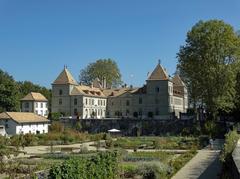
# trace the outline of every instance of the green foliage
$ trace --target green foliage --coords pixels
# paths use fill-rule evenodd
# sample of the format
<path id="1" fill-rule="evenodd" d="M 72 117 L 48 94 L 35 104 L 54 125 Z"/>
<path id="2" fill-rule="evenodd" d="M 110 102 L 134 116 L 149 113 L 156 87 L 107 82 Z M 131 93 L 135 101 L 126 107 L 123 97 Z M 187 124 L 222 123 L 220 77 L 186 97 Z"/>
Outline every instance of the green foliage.
<path id="1" fill-rule="evenodd" d="M 196 151 L 191 151 L 187 152 L 174 159 L 170 161 L 170 166 L 172 167 L 173 171 L 172 175 L 174 174 L 186 164 L 196 153 Z"/>
<path id="2" fill-rule="evenodd" d="M 38 92 L 44 95 L 48 100 L 49 105 L 50 107 L 51 97 L 51 90 L 48 89 L 39 85 L 35 84 L 31 83 L 33 82 L 27 81 L 20 81 L 22 82 L 17 82 L 18 84 L 20 94 L 20 98 L 24 97 L 26 95 L 31 92 Z"/>
<path id="3" fill-rule="evenodd" d="M 231 155 L 233 151 L 236 146 L 237 142 L 239 138 L 239 136 L 236 130 L 232 130 L 234 131 L 231 131 L 225 135 L 225 142 L 223 151 L 222 151 L 220 156 L 220 160 L 223 162 L 227 161 Z"/>
<path id="4" fill-rule="evenodd" d="M 57 132 L 62 133 L 64 130 L 64 126 L 61 122 L 57 122 L 56 121 L 52 122 L 52 123 L 49 128 L 50 131 L 53 132 Z"/>
<path id="5" fill-rule="evenodd" d="M 123 176 L 126 178 L 134 178 L 134 176 L 138 173 L 137 168 L 137 166 L 132 164 L 123 164 L 121 169 L 123 170 Z"/>
<path id="6" fill-rule="evenodd" d="M 152 163 L 148 164 L 143 164 L 138 167 L 137 172 L 139 175 L 143 176 L 143 179 L 153 179 L 166 178 L 167 176 L 167 171 L 165 166 L 160 166 L 156 164 Z"/>
<path id="7" fill-rule="evenodd" d="M 233 27 L 219 20 L 211 20 L 204 22 L 200 21 L 195 25 L 192 28 L 187 34 L 186 44 L 180 48 L 178 55 L 179 62 L 178 67 L 181 76 L 188 87 L 191 99 L 194 106 L 198 102 L 203 102 L 207 107 L 208 111 L 210 111 L 211 117 L 215 118 L 218 109 L 220 109 L 227 112 L 234 107 L 235 88 L 236 78 L 236 72 L 239 68 L 240 46 L 240 39 L 234 31 Z"/>
<path id="8" fill-rule="evenodd" d="M 77 131 L 81 131 L 82 130 L 82 126 L 79 120 L 76 124 L 75 128 Z"/>
<path id="9" fill-rule="evenodd" d="M 20 147 L 24 148 L 26 143 L 25 140 L 24 135 L 22 134 L 18 135 L 15 135 L 11 136 L 10 141 L 11 145 L 16 147 L 18 150 Z"/>
<path id="10" fill-rule="evenodd" d="M 210 120 L 206 121 L 206 123 L 204 124 L 204 128 L 207 135 L 208 133 L 209 137 L 212 137 L 210 138 L 214 137 L 217 132 L 217 126 L 215 122 L 216 121 Z"/>
<path id="11" fill-rule="evenodd" d="M 199 146 L 199 142 L 198 138 L 192 137 L 122 137 L 120 138 L 119 138 L 112 144 L 116 147 L 120 147 L 126 149 L 132 149 L 142 147 L 148 149 L 156 148 L 157 149 L 185 149 L 198 148 Z"/>
<path id="12" fill-rule="evenodd" d="M 130 153 L 124 157 L 123 156 L 123 161 L 130 162 L 148 161 L 151 161 L 158 160 L 162 162 L 166 162 L 172 155 L 173 157 L 173 153 L 166 152 L 162 151 L 150 152 L 145 152 L 141 151 L 143 152 L 136 152 Z"/>
<path id="13" fill-rule="evenodd" d="M 36 139 L 37 141 L 36 135 L 29 133 L 27 135 L 26 133 L 23 137 L 23 145 L 26 146 L 36 145 L 37 143 Z"/>
<path id="14" fill-rule="evenodd" d="M 117 178 L 118 172 L 118 168 L 117 153 L 113 152 L 103 152 L 105 153 L 100 153 L 97 155 L 93 157 L 85 158 L 84 157 L 80 158 L 73 158 L 69 160 L 67 160 L 60 165 L 56 165 L 51 168 L 49 174 L 49 178 L 54 178 L 70 179 L 74 178 L 83 179 L 87 179 L 91 178 L 98 179 L 106 178 L 110 179 Z"/>
<path id="15" fill-rule="evenodd" d="M 19 109 L 19 92 L 18 87 L 12 76 L 11 76 L 6 72 L 5 72 L 0 69 L 0 112 L 7 111 L 18 111 Z"/>
<path id="16" fill-rule="evenodd" d="M 49 119 L 53 121 L 59 121 L 59 120 L 62 115 L 60 112 L 54 112 L 56 113 L 51 112 L 53 113 L 49 113 Z"/>
<path id="17" fill-rule="evenodd" d="M 79 78 L 79 81 L 83 83 L 88 85 L 96 79 L 98 78 L 101 82 L 105 79 L 106 79 L 107 86 L 117 86 L 121 84 L 121 74 L 116 62 L 114 60 L 108 59 L 100 59 L 93 63 L 90 63 L 85 69 L 81 70 Z"/>
<path id="18" fill-rule="evenodd" d="M 9 166 L 8 161 L 11 157 L 12 155 L 16 157 L 19 153 L 18 149 L 17 148 L 8 146 L 10 144 L 10 140 L 4 136 L 1 136 L 0 134 L 0 173 L 5 173 L 3 172 L 9 171 Z M 6 160 L 7 157 L 7 162 Z"/>
<path id="19" fill-rule="evenodd" d="M 50 104 L 51 101 L 51 91 L 48 89 L 32 83 L 32 82 L 27 81 L 21 82 L 16 82 L 13 77 L 8 74 L 9 73 L 2 71 L 0 68 L 0 112 L 7 111 L 19 111 L 20 107 L 20 99 L 26 95 L 30 92 L 38 92 L 42 93 L 48 100 Z"/>

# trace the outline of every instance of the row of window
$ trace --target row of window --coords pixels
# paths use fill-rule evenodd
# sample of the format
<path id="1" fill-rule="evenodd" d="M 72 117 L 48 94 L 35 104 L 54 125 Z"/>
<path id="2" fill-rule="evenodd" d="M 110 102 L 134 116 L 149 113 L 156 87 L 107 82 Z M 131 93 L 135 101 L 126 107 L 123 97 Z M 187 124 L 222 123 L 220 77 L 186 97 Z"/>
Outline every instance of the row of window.
<path id="1" fill-rule="evenodd" d="M 85 109 L 85 115 L 88 116 L 104 116 L 104 114 L 105 110 L 99 109 Z"/>
<path id="2" fill-rule="evenodd" d="M 94 99 L 88 98 L 90 99 L 86 98 L 85 99 L 85 105 L 95 105 L 95 99 Z M 100 99 L 96 99 L 98 106 L 106 106 L 106 100 Z"/>
<path id="3" fill-rule="evenodd" d="M 85 101 L 85 105 L 95 105 L 95 99 L 88 98 L 90 99 L 86 98 Z M 106 100 L 99 99 L 97 100 L 98 106 L 106 106 Z M 78 102 L 77 98 L 74 98 L 74 105 L 77 105 L 78 103 Z M 63 105 L 61 104 L 63 103 L 61 97 L 59 100 L 59 105 Z"/>
<path id="4" fill-rule="evenodd" d="M 46 110 L 45 109 L 45 114 L 43 110 L 41 110 L 37 111 L 39 110 L 35 110 L 35 113 L 38 114 L 39 114 L 38 112 L 40 112 L 40 114 L 41 115 L 47 115 L 48 111 Z"/>
<path id="5" fill-rule="evenodd" d="M 137 113 L 136 111 L 132 113 L 134 117 L 142 116 L 143 112 L 142 114 L 142 110 L 139 110 Z M 115 116 L 123 116 L 124 113 L 120 111 L 115 111 Z M 156 107 L 155 113 L 152 112 L 148 112 L 156 115 L 157 115 L 161 114 L 159 113 L 159 109 L 157 108 Z M 125 114 L 127 117 L 130 113 L 128 109 L 127 110 L 126 108 Z"/>
<path id="6" fill-rule="evenodd" d="M 143 101 L 141 97 L 138 99 L 138 103 L 141 104 L 143 103 Z M 128 100 L 126 100 L 126 106 L 130 106 L 130 101 Z M 112 107 L 114 104 L 114 102 L 112 102 Z M 120 101 L 120 106 L 121 104 L 121 99 Z"/>
<path id="7" fill-rule="evenodd" d="M 36 102 L 35 105 L 36 108 L 41 107 L 39 108 L 43 108 L 44 107 L 44 103 L 40 103 Z M 29 108 L 30 105 L 29 102 L 24 102 L 24 108 Z M 45 103 L 45 106 L 47 109 L 47 103 Z M 39 106 L 39 104 L 40 104 L 40 105 Z"/>

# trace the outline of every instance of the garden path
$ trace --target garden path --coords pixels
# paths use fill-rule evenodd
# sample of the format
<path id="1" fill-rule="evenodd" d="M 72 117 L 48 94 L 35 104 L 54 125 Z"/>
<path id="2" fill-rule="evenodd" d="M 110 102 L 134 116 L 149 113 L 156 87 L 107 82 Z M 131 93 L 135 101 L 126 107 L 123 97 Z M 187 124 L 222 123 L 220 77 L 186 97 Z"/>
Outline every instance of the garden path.
<path id="1" fill-rule="evenodd" d="M 34 155 L 48 153 L 50 152 L 50 146 L 31 146 L 29 147 L 25 147 L 23 151 L 26 153 L 25 155 L 21 154 L 17 157 L 21 157 L 25 156 L 26 157 L 30 155 Z M 60 148 L 76 148 L 76 150 L 79 150 L 81 144 L 82 145 L 83 145 L 87 147 L 89 151 L 90 150 L 96 150 L 96 147 L 92 146 L 90 146 L 94 144 L 94 142 L 84 142 L 86 143 L 81 143 L 66 145 L 54 145 L 54 148 L 60 150 Z"/>
<path id="2" fill-rule="evenodd" d="M 203 149 L 198 151 L 198 153 L 181 169 L 171 178 L 173 179 L 215 179 L 219 178 L 219 175 L 221 171 L 221 164 L 219 160 L 219 157 L 220 151 L 223 145 L 224 141 L 218 139 L 214 141 L 213 150 L 210 150 L 209 147 Z"/>

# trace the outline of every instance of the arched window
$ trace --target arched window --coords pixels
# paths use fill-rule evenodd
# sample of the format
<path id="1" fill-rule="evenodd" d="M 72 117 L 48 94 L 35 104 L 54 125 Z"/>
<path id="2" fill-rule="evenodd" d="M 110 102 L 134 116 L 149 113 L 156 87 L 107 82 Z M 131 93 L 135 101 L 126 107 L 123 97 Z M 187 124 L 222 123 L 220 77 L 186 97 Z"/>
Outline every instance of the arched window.
<path id="1" fill-rule="evenodd" d="M 130 104 L 129 100 L 127 100 L 126 103 L 127 106 L 131 105 Z"/>
<path id="2" fill-rule="evenodd" d="M 61 88 L 59 91 L 59 95 L 62 95 L 63 93 Z"/>

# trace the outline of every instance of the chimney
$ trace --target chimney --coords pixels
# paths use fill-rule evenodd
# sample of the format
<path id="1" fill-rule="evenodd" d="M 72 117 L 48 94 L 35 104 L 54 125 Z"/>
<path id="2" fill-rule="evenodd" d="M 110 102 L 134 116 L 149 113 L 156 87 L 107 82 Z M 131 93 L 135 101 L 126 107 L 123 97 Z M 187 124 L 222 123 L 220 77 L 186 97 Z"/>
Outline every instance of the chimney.
<path id="1" fill-rule="evenodd" d="M 102 85 L 103 89 L 106 89 L 107 88 L 106 79 L 104 76 L 102 79 Z"/>

